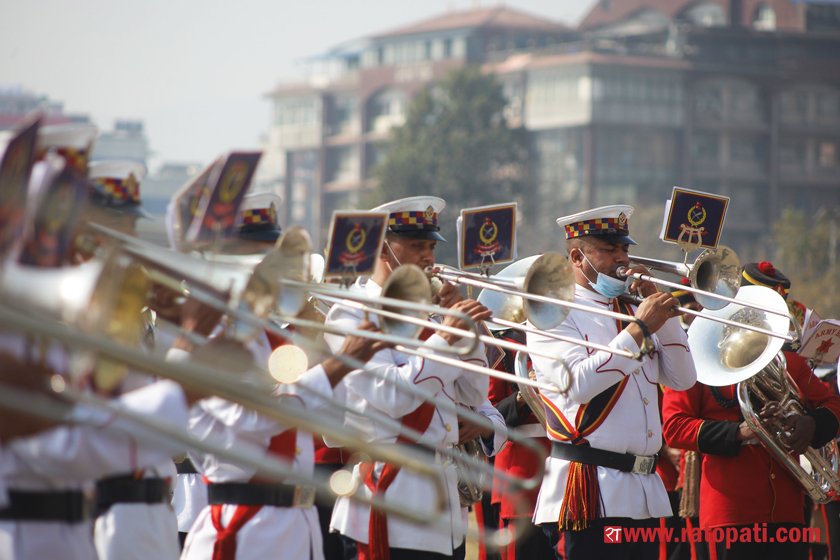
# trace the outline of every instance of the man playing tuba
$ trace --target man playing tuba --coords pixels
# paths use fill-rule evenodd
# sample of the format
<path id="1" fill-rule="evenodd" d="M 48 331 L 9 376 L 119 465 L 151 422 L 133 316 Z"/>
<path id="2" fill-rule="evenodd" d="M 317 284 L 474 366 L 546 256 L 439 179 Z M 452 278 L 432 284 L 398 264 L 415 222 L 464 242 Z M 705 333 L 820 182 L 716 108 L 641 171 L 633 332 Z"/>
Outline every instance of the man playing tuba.
<path id="1" fill-rule="evenodd" d="M 700 491 L 700 527 L 710 547 L 715 547 L 718 559 L 761 558 L 765 560 L 808 558 L 808 535 L 801 530 L 805 527 L 803 488 L 791 472 L 783 467 L 778 458 L 759 443 L 744 419 L 734 385 L 715 387 L 699 383 L 685 391 L 666 391 L 663 405 L 663 432 L 667 444 L 673 447 L 702 452 L 703 458 Z M 801 397 L 804 413 L 789 412 L 782 421 L 785 427 L 780 444 L 796 456 L 810 447 L 816 449 L 831 441 L 837 434 L 840 415 L 840 398 L 815 376 L 804 359 L 794 352 L 785 350 L 786 369 Z M 758 285 L 768 287 L 786 296 L 791 282 L 773 267 L 751 263 L 744 267 L 742 285 Z M 780 420 L 778 403 L 770 402 L 759 414 L 761 422 Z"/>

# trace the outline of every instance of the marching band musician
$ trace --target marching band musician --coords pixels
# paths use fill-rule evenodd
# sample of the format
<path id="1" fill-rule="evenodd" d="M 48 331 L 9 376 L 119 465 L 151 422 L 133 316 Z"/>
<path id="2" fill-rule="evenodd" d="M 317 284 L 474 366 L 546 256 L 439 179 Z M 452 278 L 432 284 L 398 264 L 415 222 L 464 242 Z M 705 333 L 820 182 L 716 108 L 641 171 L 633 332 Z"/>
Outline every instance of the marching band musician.
<path id="1" fill-rule="evenodd" d="M 236 254 L 264 254 L 274 246 L 282 231 L 278 221 L 278 209 L 282 200 L 278 195 L 268 192 L 246 194 L 241 205 L 237 236 L 224 245 L 225 252 Z M 188 456 L 184 456 L 181 460 L 176 462 L 177 476 L 172 501 L 177 519 L 179 540 L 182 548 L 189 531 L 199 514 L 208 504 L 206 483 Z"/>
<path id="2" fill-rule="evenodd" d="M 487 457 L 494 457 L 508 441 L 504 431 L 505 425 L 504 419 L 499 411 L 494 407 L 490 401 L 486 400 L 483 404 L 475 408 L 475 412 L 489 419 L 497 427 L 493 429 L 480 426 L 471 422 L 467 418 L 459 419 L 458 429 L 459 433 L 459 447 L 477 441 L 483 454 Z M 472 497 L 461 501 L 462 508 L 462 520 L 465 526 L 468 522 L 469 509 L 473 509 L 475 503 Z M 464 560 L 466 553 L 466 540 L 454 550 L 453 555 L 454 560 Z M 465 471 L 464 476 L 472 481 L 480 478 Z M 461 488 L 466 482 L 462 479 L 459 483 L 459 493 L 461 493 Z M 478 525 L 481 521 L 476 513 Z"/>
<path id="3" fill-rule="evenodd" d="M 565 233 L 569 258 L 575 275 L 575 302 L 596 308 L 632 313 L 648 327 L 655 348 L 640 361 L 528 333 L 528 346 L 562 355 L 573 375 L 568 393 L 544 392 L 548 437 L 553 441 L 534 515 L 535 524 L 541 524 L 553 542 L 557 558 L 653 558 L 657 554 L 658 542 L 629 543 L 619 537 L 625 527 L 657 528 L 657 518 L 670 515 L 671 509 L 663 483 L 655 473 L 656 455 L 662 442 L 657 390 L 660 383 L 679 389 L 689 389 L 697 378 L 684 331 L 680 327 L 675 299 L 649 282 L 629 281 L 618 276 L 618 267 L 643 270 L 629 265 L 628 247 L 635 243 L 629 235 L 628 219 L 634 208 L 615 204 L 557 219 Z M 637 323 L 625 324 L 604 316 L 571 309 L 565 321 L 551 332 L 638 352 L 645 334 Z M 558 362 L 533 356 L 537 380 L 561 386 L 565 372 Z M 628 288 L 645 298 L 638 307 L 618 302 Z M 557 546 L 563 536 L 563 551 Z"/>
<path id="4" fill-rule="evenodd" d="M 347 376 L 337 391 L 349 405 L 356 408 L 361 415 L 370 410 L 385 414 L 423 433 L 427 441 L 436 446 L 453 446 L 459 441 L 457 416 L 400 388 L 408 383 L 436 395 L 469 406 L 479 406 L 487 400 L 488 378 L 459 368 L 389 350 L 374 355 L 367 365 L 381 374 L 375 376 L 365 372 L 354 372 Z M 372 512 L 369 507 L 338 498 L 330 527 L 348 539 L 345 558 L 374 559 L 449 558 L 465 538 L 453 464 L 446 463 L 442 467 L 447 483 L 449 510 L 440 515 L 440 523 L 420 526 Z M 390 202 L 374 209 L 390 213 L 385 243 L 371 278 L 364 284 L 359 281 L 354 288 L 369 297 L 376 297 L 394 269 L 405 264 L 413 264 L 425 269 L 434 265 L 435 245 L 444 239 L 439 232 L 437 217 L 446 204 L 438 197 L 417 196 Z M 434 490 L 428 481 L 414 473 L 379 462 L 354 465 L 353 476 L 366 493 L 384 495 L 385 500 L 407 504 L 420 512 L 432 512 L 434 505 Z M 437 305 L 466 313 L 477 322 L 489 318 L 490 312 L 476 301 L 462 298 L 455 286 L 444 284 L 437 297 Z M 394 430 L 348 415 L 344 422 L 361 430 L 369 440 L 383 443 L 402 441 Z M 330 310 L 326 321 L 328 325 L 351 328 L 362 322 L 363 312 L 338 304 Z M 425 345 L 452 345 L 460 343 L 460 338 L 448 332 L 440 331 L 429 336 Z M 460 359 L 485 366 L 487 362 L 482 344 L 473 353 Z M 447 315 L 442 324 L 465 329 L 464 321 Z M 343 341 L 340 336 L 326 335 L 325 339 L 335 352 Z"/>
<path id="5" fill-rule="evenodd" d="M 788 531 L 804 527 L 803 488 L 757 439 L 745 421 L 736 394 L 736 385 L 715 387 L 697 383 L 692 389 L 666 392 L 663 405 L 664 435 L 669 445 L 703 453 L 700 487 L 700 526 L 708 536 L 713 530 L 728 530 L 734 538 L 709 543 L 710 551 L 720 560 L 747 559 L 778 560 L 803 560 L 809 556 L 807 539 L 797 539 Z M 802 453 L 809 445 L 816 449 L 837 436 L 840 416 L 840 398 L 814 375 L 804 358 L 783 348 L 788 373 L 798 389 L 806 409 L 806 414 L 792 413 L 788 419 L 790 432 L 782 440 L 796 453 Z M 761 285 L 775 290 L 786 298 L 791 281 L 769 264 L 751 263 L 744 266 L 741 285 Z M 758 414 L 763 419 L 770 419 L 778 413 L 778 403 L 770 402 Z M 776 538 L 780 529 L 792 538 Z"/>
<path id="6" fill-rule="evenodd" d="M 172 446 L 139 444 L 130 424 L 77 404 L 72 415 L 94 425 L 58 426 L 29 437 L 20 437 L 4 444 L 1 468 L 8 487 L 9 503 L 0 513 L 0 557 L 14 559 L 59 558 L 92 560 L 98 557 L 92 540 L 93 528 L 90 516 L 90 498 L 84 489 L 97 477 L 135 469 L 143 465 L 160 463 L 180 450 Z M 166 381 L 125 393 L 117 399 L 119 405 L 139 414 L 167 418 L 171 421 L 187 424 L 188 395 L 176 384 Z M 46 363 L 52 371 L 62 371 L 70 360 L 61 350 L 51 347 Z M 25 345 L 21 335 L 3 336 L 4 349 L 11 353 Z"/>
<path id="7" fill-rule="evenodd" d="M 201 511 L 188 534 L 182 555 L 183 559 L 241 560 L 246 558 L 263 559 L 279 553 L 285 557 L 315 560 L 323 560 L 322 538 L 313 501 L 315 492 L 304 487 L 263 480 L 255 476 L 255 470 L 232 464 L 210 455 L 199 457 L 190 454 L 208 483 L 208 506 Z M 233 449 L 239 440 L 264 447 L 269 453 L 290 463 L 297 472 L 311 477 L 314 471 L 313 439 L 311 435 L 279 423 L 239 404 L 215 397 L 200 401 L 191 413 L 189 427 L 196 436 L 223 442 Z M 330 358 L 305 372 L 294 384 L 279 384 L 273 393 L 282 406 L 315 411 L 327 407 L 334 388 L 351 369 L 335 358 Z M 368 338 L 347 337 L 338 353 L 363 361 L 388 345 Z M 255 363 L 267 366 L 270 348 L 259 339 L 248 344 Z M 186 338 L 180 337 L 169 353 L 169 360 L 182 361 L 193 348 Z M 219 317 L 210 311 L 195 306 L 197 328 L 202 329 Z M 373 325 L 365 323 L 360 328 L 374 331 Z M 309 390 L 300 390 L 304 384 Z"/>
<path id="8" fill-rule="evenodd" d="M 136 426 L 86 406 L 72 406 L 72 416 L 80 425 L 58 426 L 29 437 L 19 438 L 4 445 L 1 468 L 8 486 L 9 503 L 0 513 L 0 558 L 96 558 L 88 488 L 95 478 L 165 461 L 177 450 L 159 440 L 153 447 L 139 442 Z M 127 391 L 116 400 L 118 405 L 139 414 L 166 418 L 176 424 L 185 424 L 190 395 L 173 382 L 162 382 L 132 391 Z M 34 360 L 33 372 L 42 367 L 63 375 L 70 373 L 72 356 L 70 351 L 56 343 L 34 344 L 32 337 L 15 333 L 5 333 L 0 339 L 4 352 L 27 368 Z M 46 127 L 39 131 L 38 141 L 43 151 L 54 150 L 64 157 L 64 168 L 80 181 L 87 170 L 86 155 L 95 132 L 91 127 Z M 51 223 L 54 238 L 67 238 L 76 223 L 71 214 Z M 30 187 L 30 193 L 49 192 L 50 173 L 44 172 L 47 164 L 39 163 L 42 168 Z M 43 244 L 40 237 L 27 245 L 27 251 L 54 252 L 64 244 Z M 81 385 L 85 387 L 87 376 L 82 375 Z M 73 375 L 70 383 L 75 385 L 77 376 Z"/>
<path id="9" fill-rule="evenodd" d="M 182 558 L 224 560 L 266 557 L 279 551 L 291 558 L 323 560 L 322 538 L 313 502 L 313 489 L 259 479 L 253 469 L 243 468 L 213 456 L 188 454 L 207 483 L 207 504 L 198 514 L 186 537 Z M 214 439 L 234 448 L 238 442 L 248 442 L 265 448 L 268 453 L 288 461 L 296 471 L 305 476 L 312 476 L 314 469 L 313 440 L 312 435 L 287 426 L 236 403 L 215 397 L 200 401 L 192 410 L 189 425 L 191 431 L 200 438 Z M 246 196 L 238 237 L 227 241 L 225 252 L 241 254 L 264 253 L 272 247 L 280 232 L 276 219 L 276 198 L 266 194 Z M 294 384 L 278 384 L 274 393 L 280 405 L 317 411 L 328 405 L 334 386 L 351 370 L 333 357 L 305 372 Z M 182 309 L 185 331 L 194 332 L 218 341 L 218 330 L 213 333 L 221 314 L 189 299 Z M 348 337 L 338 352 L 363 361 L 387 345 L 366 338 Z M 248 342 L 244 359 L 252 359 L 254 364 L 265 369 L 272 348 L 267 332 Z M 176 361 L 185 359 L 195 348 L 186 336 L 178 337 L 167 358 Z M 372 329 L 372 325 L 364 324 L 361 328 Z"/>
<path id="10" fill-rule="evenodd" d="M 163 559 L 173 559 L 179 556 L 180 548 L 177 538 L 177 520 L 170 504 L 173 484 L 176 477 L 176 470 L 170 457 L 153 464 L 144 464 L 130 472 L 115 474 L 97 482 L 96 503 L 95 543 L 100 560 L 156 557 Z M 141 183 L 146 174 L 145 166 L 131 161 L 92 161 L 88 167 L 88 174 L 92 187 L 85 217 L 86 221 L 104 226 L 135 237 L 137 220 L 150 217 L 142 206 Z M 75 261 L 85 261 L 99 250 L 104 241 L 99 234 L 90 232 L 81 235 Z M 124 391 L 154 383 L 154 378 L 145 374 L 129 373 L 123 380 L 117 391 Z M 153 322 L 144 315 L 146 334 L 144 341 L 148 350 L 154 345 L 155 335 Z"/>
<path id="11" fill-rule="evenodd" d="M 660 526 L 672 530 L 676 534 L 684 529 L 689 538 L 678 541 L 674 539 L 660 548 L 660 559 L 677 560 L 706 560 L 708 556 L 708 548 L 705 540 L 697 538 L 694 528 L 698 526 L 697 512 L 699 508 L 698 498 L 696 489 L 699 488 L 699 471 L 701 460 L 697 452 L 673 448 L 663 443 L 657 466 L 657 471 L 667 489 L 673 512 L 672 517 L 660 519 Z M 679 288 L 671 290 L 671 295 L 676 298 L 681 306 L 696 311 L 701 311 L 702 307 L 696 300 L 693 293 L 683 288 Z M 679 316 L 683 329 L 687 331 L 696 316 L 692 314 L 683 314 Z M 681 277 L 680 282 L 681 286 L 690 287 L 691 283 L 687 277 Z M 672 390 L 663 388 L 660 397 L 660 408 L 665 392 Z"/>
<path id="12" fill-rule="evenodd" d="M 499 552 L 502 560 L 518 560 L 534 558 L 549 558 L 552 554 L 551 545 L 544 533 L 531 523 L 539 488 L 526 491 L 514 491 L 498 480 L 493 484 L 492 503 L 498 510 L 498 524 L 500 528 L 516 529 L 517 539 Z M 494 378 L 490 382 L 490 399 L 503 416 L 506 424 L 542 447 L 547 455 L 551 447 L 545 435 L 545 428 L 526 402 L 520 387 L 513 383 Z M 495 469 L 513 476 L 532 479 L 540 471 L 541 462 L 536 454 L 517 441 L 508 441 L 495 458 Z M 516 353 L 506 350 L 497 368 L 509 373 L 515 373 Z M 511 329 L 494 333 L 498 337 L 525 344 L 525 335 L 520 331 Z"/>

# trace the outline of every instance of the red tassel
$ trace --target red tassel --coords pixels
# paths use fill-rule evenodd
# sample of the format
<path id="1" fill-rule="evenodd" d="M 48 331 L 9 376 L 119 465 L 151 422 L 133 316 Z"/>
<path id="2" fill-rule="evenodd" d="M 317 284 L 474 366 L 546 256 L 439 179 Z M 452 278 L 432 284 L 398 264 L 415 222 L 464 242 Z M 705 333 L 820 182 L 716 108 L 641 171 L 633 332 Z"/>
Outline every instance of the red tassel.
<path id="1" fill-rule="evenodd" d="M 774 266 L 771 262 L 767 261 L 763 261 L 757 264 L 757 269 L 764 274 L 772 277 L 776 277 L 776 270 Z"/>
<path id="2" fill-rule="evenodd" d="M 570 466 L 559 520 L 559 530 L 564 531 L 568 530 L 579 531 L 588 528 L 592 522 L 600 516 L 599 484 L 597 474 L 597 466 L 571 462 Z"/>

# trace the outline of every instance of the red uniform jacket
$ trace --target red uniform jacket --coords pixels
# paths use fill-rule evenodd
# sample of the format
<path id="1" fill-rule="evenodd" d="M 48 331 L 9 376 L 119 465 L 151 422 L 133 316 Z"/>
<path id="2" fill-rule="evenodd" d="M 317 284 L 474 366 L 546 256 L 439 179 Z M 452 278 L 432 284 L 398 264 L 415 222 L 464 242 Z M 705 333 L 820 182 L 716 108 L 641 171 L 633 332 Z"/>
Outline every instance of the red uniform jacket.
<path id="1" fill-rule="evenodd" d="M 489 399 L 502 414 L 508 427 L 517 428 L 527 424 L 535 424 L 539 421 L 527 405 L 516 403 L 516 389 L 513 383 L 491 377 L 490 382 Z M 535 476 L 544 463 L 529 449 L 516 442 L 508 441 L 496 455 L 494 465 L 496 470 L 521 478 L 530 478 Z M 499 514 L 502 519 L 527 518 L 531 518 L 539 489 L 539 486 L 527 492 L 511 492 L 502 481 L 494 480 L 491 502 L 500 506 Z M 550 448 L 547 437 L 533 438 L 534 443 L 542 444 L 547 454 Z M 503 359 L 497 366 L 498 370 L 513 372 L 512 366 Z M 508 358 L 510 353 L 505 353 Z"/>
<path id="2" fill-rule="evenodd" d="M 666 391 L 663 404 L 663 432 L 666 442 L 672 447 L 703 452 L 700 492 L 700 524 L 702 528 L 770 522 L 804 523 L 803 491 L 797 480 L 760 445 L 742 445 L 737 439 L 738 426 L 742 417 L 733 385 L 716 388 L 717 396 L 709 386 L 698 383 L 687 391 Z M 803 404 L 817 423 L 811 447 L 820 447 L 837 435 L 840 401 L 827 386 L 814 375 L 803 358 L 793 352 L 785 352 L 788 371 L 803 396 Z"/>

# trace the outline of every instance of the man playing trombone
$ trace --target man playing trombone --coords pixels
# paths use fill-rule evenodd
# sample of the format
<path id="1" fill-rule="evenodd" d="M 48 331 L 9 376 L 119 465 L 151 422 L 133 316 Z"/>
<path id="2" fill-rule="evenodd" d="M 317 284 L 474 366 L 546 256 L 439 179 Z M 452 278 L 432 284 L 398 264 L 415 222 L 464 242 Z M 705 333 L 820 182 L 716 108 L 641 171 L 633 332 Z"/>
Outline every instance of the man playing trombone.
<path id="1" fill-rule="evenodd" d="M 656 558 L 658 543 L 629 542 L 622 538 L 626 528 L 658 528 L 657 518 L 671 515 L 669 500 L 661 479 L 655 473 L 656 455 L 663 443 L 656 385 L 661 384 L 684 390 L 694 385 L 696 373 L 688 347 L 687 338 L 678 321 L 677 302 L 650 282 L 628 281 L 617 273 L 621 267 L 630 268 L 628 246 L 635 243 L 629 235 L 628 220 L 633 208 L 616 204 L 557 219 L 564 231 L 575 280 L 575 302 L 599 310 L 610 310 L 633 315 L 641 322 L 627 323 L 599 314 L 573 309 L 563 323 L 550 332 L 641 353 L 647 338 L 652 344 L 639 361 L 534 334 L 528 334 L 528 346 L 562 355 L 573 375 L 568 392 L 542 392 L 547 418 L 547 434 L 553 444 L 534 514 L 535 523 L 541 525 L 552 541 L 558 558 Z M 558 361 L 532 356 L 538 380 L 563 387 L 564 368 Z M 618 299 L 628 289 L 644 298 L 637 308 Z"/>
<path id="2" fill-rule="evenodd" d="M 424 434 L 424 440 L 437 447 L 450 447 L 458 443 L 458 420 L 455 413 L 423 400 L 403 387 L 414 386 L 433 394 L 437 399 L 445 399 L 471 406 L 479 406 L 487 399 L 488 377 L 393 350 L 378 352 L 367 364 L 377 375 L 360 371 L 349 374 L 335 392 L 345 391 L 346 402 L 358 411 L 359 415 L 347 415 L 345 423 L 356 427 L 371 441 L 386 443 L 403 440 L 396 430 L 378 423 L 362 420 L 369 413 L 385 414 Z M 454 468 L 450 463 L 442 466 L 447 480 L 448 507 L 440 516 L 440 523 L 422 526 L 375 514 L 366 506 L 339 499 L 334 510 L 331 527 L 348 539 L 347 556 L 373 559 L 448 558 L 464 539 L 464 533 Z M 355 288 L 369 297 L 380 296 L 382 287 L 397 267 L 410 264 L 425 268 L 433 266 L 435 245 L 442 240 L 436 218 L 444 206 L 444 201 L 435 197 L 411 197 L 386 204 L 374 209 L 390 212 L 385 244 L 372 276 L 365 284 L 358 283 Z M 428 482 L 411 472 L 378 462 L 374 465 L 360 464 L 354 467 L 354 480 L 370 494 L 377 494 L 424 512 L 434 511 L 435 492 Z M 456 288 L 446 283 L 437 296 L 439 306 L 462 312 L 478 322 L 490 317 L 490 311 L 473 300 L 462 299 Z M 355 327 L 364 320 L 363 312 L 346 305 L 337 304 L 329 312 L 326 324 L 347 329 Z M 425 347 L 458 345 L 461 339 L 449 332 L 439 331 L 428 336 Z M 460 359 L 487 366 L 483 347 L 480 343 L 473 352 Z M 465 321 L 448 315 L 442 324 L 465 329 Z M 339 348 L 343 337 L 326 334 L 326 341 L 334 351 Z"/>

